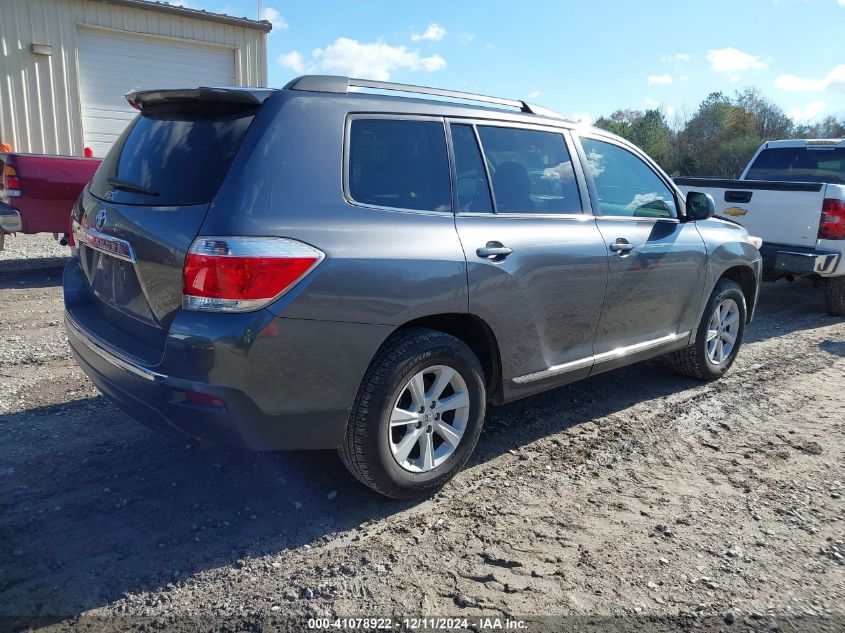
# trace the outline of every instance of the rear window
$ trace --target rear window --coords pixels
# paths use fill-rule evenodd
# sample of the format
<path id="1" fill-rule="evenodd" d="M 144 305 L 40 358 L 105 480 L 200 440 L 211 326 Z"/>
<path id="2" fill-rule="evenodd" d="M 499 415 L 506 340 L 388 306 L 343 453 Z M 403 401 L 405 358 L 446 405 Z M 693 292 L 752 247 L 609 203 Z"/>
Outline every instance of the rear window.
<path id="1" fill-rule="evenodd" d="M 746 179 L 795 182 L 809 182 L 845 184 L 845 147 L 807 146 L 808 147 L 778 148 L 764 149 L 757 157 L 748 172 Z"/>
<path id="2" fill-rule="evenodd" d="M 451 211 L 451 186 L 443 122 L 395 119 L 354 119 L 351 123 L 349 150 L 348 179 L 349 196 L 356 202 L 391 208 L 438 211 Z"/>
<path id="3" fill-rule="evenodd" d="M 91 193 L 98 197 L 125 204 L 154 205 L 190 205 L 210 202 L 218 190 L 257 111 L 257 106 L 203 101 L 163 104 L 148 108 L 128 127 L 104 160 L 91 185 Z"/>

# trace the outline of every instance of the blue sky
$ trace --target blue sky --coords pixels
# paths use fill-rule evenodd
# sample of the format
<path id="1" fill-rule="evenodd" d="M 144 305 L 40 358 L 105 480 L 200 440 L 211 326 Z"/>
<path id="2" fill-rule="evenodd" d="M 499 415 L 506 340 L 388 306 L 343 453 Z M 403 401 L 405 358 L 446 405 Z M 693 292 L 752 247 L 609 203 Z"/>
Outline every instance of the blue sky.
<path id="1" fill-rule="evenodd" d="M 618 108 L 661 107 L 670 119 L 691 115 L 709 92 L 721 91 L 732 95 L 738 89 L 755 86 L 797 120 L 810 121 L 832 114 L 845 119 L 845 0 L 712 0 L 707 2 L 631 0 L 605 0 L 535 3 L 492 0 L 430 0 L 423 2 L 376 0 L 325 0 L 288 2 L 263 0 L 264 15 L 276 25 L 268 37 L 269 84 L 278 87 L 297 75 L 311 72 L 372 77 L 532 100 L 569 116 L 597 117 Z M 171 0 L 181 5 L 256 18 L 259 0 Z"/>

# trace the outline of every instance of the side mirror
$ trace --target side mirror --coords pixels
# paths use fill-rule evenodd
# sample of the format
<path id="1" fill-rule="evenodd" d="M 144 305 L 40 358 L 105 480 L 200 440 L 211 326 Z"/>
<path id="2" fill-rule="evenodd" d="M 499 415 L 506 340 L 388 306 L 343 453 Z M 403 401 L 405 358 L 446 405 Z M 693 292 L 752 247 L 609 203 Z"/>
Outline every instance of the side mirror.
<path id="1" fill-rule="evenodd" d="M 694 220 L 704 220 L 712 217 L 715 213 L 715 203 L 713 197 L 709 194 L 701 192 L 690 191 L 686 197 L 686 209 L 689 219 Z"/>

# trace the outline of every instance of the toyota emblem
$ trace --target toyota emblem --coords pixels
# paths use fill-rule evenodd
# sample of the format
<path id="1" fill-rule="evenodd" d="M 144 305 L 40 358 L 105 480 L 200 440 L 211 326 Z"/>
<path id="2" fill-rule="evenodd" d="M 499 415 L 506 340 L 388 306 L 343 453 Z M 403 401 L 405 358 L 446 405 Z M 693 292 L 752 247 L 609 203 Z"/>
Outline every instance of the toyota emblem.
<path id="1" fill-rule="evenodd" d="M 107 221 L 107 214 L 105 209 L 100 209 L 97 214 L 95 220 L 95 227 L 98 229 L 102 229 L 105 225 Z"/>

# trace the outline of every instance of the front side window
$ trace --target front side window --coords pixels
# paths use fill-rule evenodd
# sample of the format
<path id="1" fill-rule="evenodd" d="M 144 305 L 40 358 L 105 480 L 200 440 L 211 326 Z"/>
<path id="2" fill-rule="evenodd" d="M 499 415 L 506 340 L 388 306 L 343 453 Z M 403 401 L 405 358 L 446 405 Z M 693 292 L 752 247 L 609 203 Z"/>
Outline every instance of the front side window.
<path id="1" fill-rule="evenodd" d="M 356 202 L 386 207 L 433 211 L 451 211 L 451 188 L 444 126 L 442 122 L 394 119 L 356 119 L 351 122 L 348 174 L 349 195 Z"/>
<path id="2" fill-rule="evenodd" d="M 673 192 L 644 161 L 629 151 L 613 144 L 588 138 L 582 138 L 581 142 L 585 153 L 587 170 L 592 177 L 598 194 L 600 211 L 603 216 L 677 218 L 677 209 Z"/>
<path id="3" fill-rule="evenodd" d="M 496 209 L 498 213 L 581 214 L 581 203 L 571 159 L 562 135 L 557 133 L 504 127 L 478 126 L 478 131 L 492 181 Z"/>

